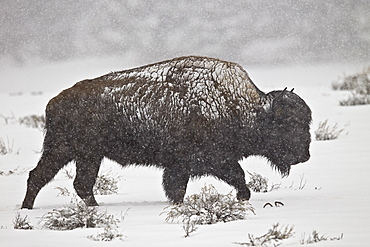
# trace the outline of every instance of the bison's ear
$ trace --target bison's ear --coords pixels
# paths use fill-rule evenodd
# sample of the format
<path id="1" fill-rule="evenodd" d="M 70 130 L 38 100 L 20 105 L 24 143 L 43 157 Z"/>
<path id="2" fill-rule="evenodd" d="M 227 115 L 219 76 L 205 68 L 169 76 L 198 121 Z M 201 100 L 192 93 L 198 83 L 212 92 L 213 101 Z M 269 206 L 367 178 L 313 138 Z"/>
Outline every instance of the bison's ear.
<path id="1" fill-rule="evenodd" d="M 274 91 L 269 94 L 272 94 L 273 98 L 271 105 L 271 109 L 273 114 L 278 117 L 283 116 L 286 114 L 287 108 L 287 102 L 288 104 L 286 97 L 287 92 L 287 88 L 283 89 L 285 90 L 279 91 Z"/>

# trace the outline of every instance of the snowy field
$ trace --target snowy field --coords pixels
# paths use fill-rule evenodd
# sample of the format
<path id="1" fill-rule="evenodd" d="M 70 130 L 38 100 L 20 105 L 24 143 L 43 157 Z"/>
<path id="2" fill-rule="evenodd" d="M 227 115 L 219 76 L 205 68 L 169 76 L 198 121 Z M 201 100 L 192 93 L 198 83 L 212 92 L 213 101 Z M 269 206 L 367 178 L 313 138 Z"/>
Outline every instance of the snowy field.
<path id="1" fill-rule="evenodd" d="M 20 206 L 26 191 L 26 182 L 29 170 L 35 167 L 40 155 L 43 137 L 43 131 L 18 124 L 16 119 L 33 114 L 42 115 L 48 101 L 60 91 L 83 79 L 95 77 L 114 70 L 127 68 L 113 59 L 107 59 L 96 61 L 83 61 L 41 66 L 31 66 L 20 68 L 0 68 L 0 137 L 8 148 L 12 148 L 12 153 L 0 156 L 0 206 L 0 246 L 25 247 L 84 246 L 239 246 L 234 242 L 247 242 L 249 233 L 260 237 L 274 224 L 294 226 L 294 237 L 283 242 L 282 246 L 300 246 L 301 236 L 310 234 L 313 230 L 328 237 L 337 237 L 343 234 L 343 239 L 339 241 L 324 241 L 314 245 L 321 246 L 370 246 L 370 241 L 367 235 L 370 231 L 370 197 L 367 191 L 370 187 L 370 124 L 370 106 L 343 107 L 339 106 L 339 100 L 347 97 L 346 93 L 331 90 L 331 83 L 342 75 L 361 71 L 367 64 L 338 65 L 332 64 L 309 65 L 262 68 L 248 68 L 248 64 L 242 64 L 258 87 L 265 92 L 275 89 L 295 88 L 295 92 L 303 98 L 311 108 L 313 113 L 312 136 L 319 122 L 328 119 L 330 124 L 338 123 L 339 128 L 345 128 L 339 139 L 331 141 L 317 141 L 313 139 L 311 146 L 311 158 L 308 162 L 292 167 L 291 176 L 283 179 L 271 169 L 265 160 L 255 157 L 240 161 L 245 171 L 259 173 L 268 178 L 270 184 L 281 184 L 280 188 L 267 193 L 253 193 L 250 202 L 255 209 L 257 215 L 249 215 L 246 220 L 200 226 L 190 237 L 185 238 L 181 223 L 166 223 L 164 214 L 160 215 L 168 204 L 161 186 L 161 171 L 152 168 L 134 167 L 122 169 L 116 164 L 105 159 L 101 171 L 111 171 L 120 177 L 118 194 L 97 196 L 101 209 L 120 218 L 125 215 L 124 220 L 119 223 L 119 230 L 125 237 L 107 243 L 89 240 L 87 236 L 102 231 L 102 229 L 79 229 L 68 231 L 54 231 L 43 228 L 39 221 L 44 214 L 55 208 L 61 208 L 70 202 L 72 196 L 61 196 L 55 187 L 65 187 L 72 193 L 72 180 L 67 178 L 61 171 L 52 182 L 42 189 L 36 200 L 34 210 L 20 210 Z M 189 183 L 187 195 L 198 193 L 203 184 L 212 184 L 222 193 L 228 193 L 232 188 L 226 184 L 208 177 Z M 23 215 L 27 215 L 35 230 L 13 230 L 13 221 L 18 210 Z M 279 201 L 284 203 L 283 207 L 263 207 L 264 203 Z M 74 169 L 73 164 L 69 164 L 68 169 Z"/>

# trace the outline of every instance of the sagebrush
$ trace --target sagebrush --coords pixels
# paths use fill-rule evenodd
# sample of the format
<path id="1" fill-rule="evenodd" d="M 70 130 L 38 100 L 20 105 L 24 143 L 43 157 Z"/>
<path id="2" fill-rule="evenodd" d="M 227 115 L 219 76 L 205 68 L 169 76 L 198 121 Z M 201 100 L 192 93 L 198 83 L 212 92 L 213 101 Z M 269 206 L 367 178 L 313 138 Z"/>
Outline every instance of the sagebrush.
<path id="1" fill-rule="evenodd" d="M 348 106 L 363 105 L 370 104 L 370 95 L 365 95 L 353 93 L 348 98 L 340 101 L 340 105 L 343 106 Z"/>
<path id="2" fill-rule="evenodd" d="M 99 211 L 99 207 L 86 206 L 85 203 L 74 198 L 69 205 L 65 206 L 61 209 L 55 209 L 52 211 L 45 214 L 40 221 L 44 222 L 43 226 L 52 230 L 70 230 L 78 228 L 94 228 L 112 226 L 116 226 L 119 221 L 118 219 L 115 219 L 113 215 L 109 215 L 106 211 Z"/>
<path id="3" fill-rule="evenodd" d="M 0 176 L 4 176 L 17 175 L 21 175 L 27 172 L 29 170 L 26 168 L 20 169 L 20 166 L 17 166 L 16 168 L 8 170 L 9 171 L 1 171 L 0 169 Z"/>
<path id="4" fill-rule="evenodd" d="M 95 235 L 90 235 L 86 237 L 94 241 L 105 241 L 105 242 L 114 240 L 114 239 L 118 238 L 122 239 L 123 235 L 123 234 L 118 231 L 117 228 L 112 227 L 110 226 L 106 226 L 105 228 L 104 226 L 104 231 Z"/>
<path id="5" fill-rule="evenodd" d="M 19 118 L 19 123 L 28 127 L 35 128 L 42 130 L 45 128 L 45 116 L 43 115 L 34 115 L 34 114 L 32 115 L 26 116 Z"/>
<path id="6" fill-rule="evenodd" d="M 289 227 L 288 225 L 286 226 L 278 227 L 281 225 L 278 223 L 274 224 L 273 224 L 272 228 L 268 230 L 268 232 L 260 237 L 256 237 L 252 234 L 248 234 L 248 236 L 249 240 L 247 242 L 239 243 L 234 243 L 236 244 L 248 246 L 268 246 L 272 244 L 273 246 L 277 246 L 281 244 L 283 240 L 290 238 L 294 235 L 294 231 L 293 233 L 294 228 L 293 226 Z"/>
<path id="7" fill-rule="evenodd" d="M 14 226 L 14 229 L 29 230 L 33 230 L 34 228 L 29 221 L 27 214 L 26 216 L 22 216 L 19 211 L 18 213 L 17 211 L 15 218 L 13 222 Z"/>
<path id="8" fill-rule="evenodd" d="M 323 235 L 320 235 L 316 230 L 312 230 L 314 231 L 306 237 L 306 235 L 304 234 L 301 235 L 300 243 L 303 245 L 306 244 L 312 244 L 317 243 L 322 241 L 326 241 L 331 240 L 329 241 L 339 240 L 343 239 L 343 233 L 338 237 L 327 237 Z"/>
<path id="9" fill-rule="evenodd" d="M 64 167 L 63 170 L 62 170 L 66 178 L 71 179 L 73 179 L 75 176 L 76 175 L 74 169 L 71 169 L 73 168 L 66 166 L 68 167 Z"/>
<path id="10" fill-rule="evenodd" d="M 189 237 L 191 233 L 195 232 L 198 228 L 196 227 L 196 223 L 192 220 L 189 218 L 187 221 L 183 222 L 183 226 L 182 227 L 185 233 L 184 238 Z"/>
<path id="11" fill-rule="evenodd" d="M 118 183 L 120 179 L 120 177 L 116 176 L 113 175 L 111 171 L 107 171 L 102 174 L 99 174 L 96 180 L 95 184 L 93 188 L 93 193 L 96 195 L 104 195 L 117 194 L 118 192 Z"/>
<path id="12" fill-rule="evenodd" d="M 239 200 L 233 195 L 232 191 L 225 195 L 218 193 L 218 192 L 213 185 L 205 185 L 199 194 L 195 194 L 185 197 L 184 202 L 180 204 L 171 205 L 166 208 L 167 216 L 165 221 L 172 221 L 179 220 L 187 224 L 193 224 L 197 225 L 212 224 L 219 222 L 226 222 L 246 219 L 247 213 L 255 213 L 254 209 L 248 201 L 243 200 Z"/>
<path id="13" fill-rule="evenodd" d="M 303 175 L 300 175 L 300 179 L 298 185 L 294 187 L 295 181 L 292 181 L 291 185 L 289 187 L 285 187 L 287 188 L 297 190 L 303 190 L 305 187 L 307 183 L 307 179 L 305 179 L 305 174 L 301 174 Z"/>
<path id="14" fill-rule="evenodd" d="M 16 118 L 15 117 L 13 113 L 12 114 L 11 116 L 5 116 L 2 114 L 0 114 L 0 118 L 1 118 L 3 119 L 5 124 L 7 125 L 12 122 L 14 122 L 12 121 Z"/>
<path id="15" fill-rule="evenodd" d="M 337 81 L 332 84 L 332 88 L 335 90 L 348 90 L 346 91 L 354 90 L 362 94 L 370 94 L 370 78 L 369 80 L 370 74 L 370 67 L 369 67 L 367 68 L 366 68 L 361 72 L 351 75 L 346 75 L 338 79 Z"/>
<path id="16" fill-rule="evenodd" d="M 14 141 L 10 141 L 8 137 L 7 140 L 7 142 L 4 141 L 3 138 L 0 138 L 0 155 L 4 155 L 8 154 L 13 153 L 13 151 Z"/>
<path id="17" fill-rule="evenodd" d="M 338 138 L 340 134 L 345 130 L 343 129 L 339 129 L 337 123 L 332 126 L 331 127 L 328 123 L 328 119 L 324 121 L 319 123 L 319 125 L 316 131 L 315 132 L 315 139 L 320 141 L 329 140 L 333 140 Z"/>
<path id="18" fill-rule="evenodd" d="M 255 192 L 264 192 L 262 193 L 268 192 L 268 178 L 264 177 L 260 174 L 256 173 L 252 173 L 248 172 L 248 173 L 250 176 L 250 180 L 247 185 L 249 189 L 253 190 Z"/>
<path id="19" fill-rule="evenodd" d="M 58 186 L 54 188 L 59 191 L 58 195 L 56 196 L 70 196 L 71 194 L 68 190 L 67 188 Z"/>
<path id="20" fill-rule="evenodd" d="M 370 66 L 361 72 L 356 74 L 352 75 L 345 76 L 338 81 L 332 84 L 332 88 L 335 90 L 346 90 L 351 92 L 351 96 L 344 100 L 340 100 L 340 105 L 345 106 L 362 105 L 366 104 L 370 104 Z"/>

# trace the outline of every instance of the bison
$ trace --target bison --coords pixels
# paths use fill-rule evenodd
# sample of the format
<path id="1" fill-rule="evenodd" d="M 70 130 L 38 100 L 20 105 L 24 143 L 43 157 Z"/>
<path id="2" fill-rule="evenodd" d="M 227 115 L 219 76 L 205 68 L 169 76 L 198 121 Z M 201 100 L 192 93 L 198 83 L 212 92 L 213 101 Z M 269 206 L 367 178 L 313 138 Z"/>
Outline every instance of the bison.
<path id="1" fill-rule="evenodd" d="M 246 184 L 245 174 L 238 162 L 244 157 L 255 155 L 266 157 L 271 165 L 284 176 L 288 176 L 291 166 L 309 160 L 311 110 L 301 98 L 291 91 L 284 90 L 265 93 L 258 89 L 241 66 L 235 63 L 204 57 L 189 56 L 177 58 L 133 69 L 110 73 L 94 79 L 81 81 L 50 100 L 46 108 L 46 130 L 43 146 L 43 153 L 36 167 L 29 173 L 26 195 L 21 208 L 33 209 L 35 199 L 41 188 L 51 181 L 58 171 L 71 161 L 76 162 L 76 175 L 73 184 L 78 195 L 89 207 L 98 205 L 92 193 L 102 159 L 105 157 L 124 166 L 132 165 L 153 166 L 163 169 L 163 185 L 166 196 L 172 203 L 182 203 L 189 179 L 209 175 L 213 176 L 236 188 L 238 200 L 249 200 L 250 192 Z"/>

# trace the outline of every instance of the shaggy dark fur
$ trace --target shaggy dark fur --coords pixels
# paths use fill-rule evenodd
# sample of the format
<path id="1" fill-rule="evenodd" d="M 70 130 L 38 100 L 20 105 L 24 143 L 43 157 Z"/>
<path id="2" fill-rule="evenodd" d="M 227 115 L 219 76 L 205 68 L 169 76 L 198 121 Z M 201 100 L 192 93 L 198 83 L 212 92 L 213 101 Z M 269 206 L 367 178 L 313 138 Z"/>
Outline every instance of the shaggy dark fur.
<path id="1" fill-rule="evenodd" d="M 27 191 L 22 207 L 31 209 L 38 193 L 68 162 L 75 161 L 77 169 L 74 187 L 78 195 L 89 205 L 98 205 L 93 194 L 93 189 L 102 159 L 106 157 L 124 166 L 132 164 L 163 168 L 163 186 L 167 197 L 174 203 L 182 202 L 190 178 L 211 175 L 217 177 L 237 189 L 237 198 L 249 200 L 250 192 L 246 185 L 244 172 L 238 162 L 244 157 L 259 155 L 266 157 L 270 162 L 282 175 L 288 176 L 291 165 L 307 161 L 309 157 L 311 110 L 300 97 L 289 91 L 275 91 L 265 94 L 256 87 L 242 67 L 237 64 L 204 57 L 183 57 L 129 70 L 111 73 L 95 79 L 82 81 L 62 92 L 48 103 L 46 110 L 46 133 L 43 146 L 43 153 L 37 167 L 29 173 Z"/>

